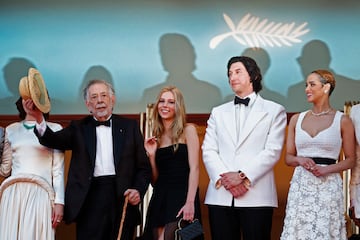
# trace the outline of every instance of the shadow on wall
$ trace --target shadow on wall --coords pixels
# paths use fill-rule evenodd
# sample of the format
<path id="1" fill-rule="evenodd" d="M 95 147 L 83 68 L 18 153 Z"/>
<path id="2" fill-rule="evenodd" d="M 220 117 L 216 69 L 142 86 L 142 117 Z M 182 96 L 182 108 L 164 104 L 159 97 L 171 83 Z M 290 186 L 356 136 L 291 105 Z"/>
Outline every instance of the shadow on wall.
<path id="1" fill-rule="evenodd" d="M 83 113 L 87 114 L 88 112 L 85 103 L 83 93 L 83 91 L 88 82 L 95 79 L 104 80 L 108 82 L 114 86 L 113 78 L 110 72 L 103 66 L 99 65 L 96 65 L 92 66 L 86 71 L 82 81 L 79 87 L 78 88 L 76 101 L 74 102 L 69 103 L 71 107 L 67 109 L 67 112 L 76 114 Z"/>
<path id="2" fill-rule="evenodd" d="M 284 96 L 277 92 L 273 91 L 268 88 L 267 87 L 265 83 L 265 76 L 271 64 L 270 56 L 269 55 L 264 49 L 260 48 L 247 48 L 242 52 L 241 56 L 245 56 L 253 58 L 257 63 L 261 71 L 263 77 L 262 84 L 263 88 L 262 89 L 259 93 L 262 97 L 266 99 L 271 100 L 280 104 L 284 103 L 286 99 Z M 225 102 L 234 100 L 234 94 L 232 94 L 227 96 L 224 99 Z M 230 85 L 229 86 L 231 89 Z"/>
<path id="3" fill-rule="evenodd" d="M 187 112 L 199 113 L 210 112 L 213 107 L 220 104 L 222 99 L 220 91 L 216 86 L 211 84 L 208 82 L 197 79 L 193 74 L 196 69 L 196 56 L 194 48 L 188 38 L 183 35 L 175 33 L 171 33 L 161 36 L 159 44 L 162 63 L 164 70 L 168 73 L 165 82 L 152 86 L 144 90 L 141 103 L 144 107 L 149 103 L 154 102 L 161 88 L 169 85 L 173 85 L 179 88 L 182 92 L 184 96 Z"/>
<path id="4" fill-rule="evenodd" d="M 302 55 L 297 59 L 303 75 L 304 79 L 298 83 L 289 87 L 287 96 L 288 96 L 285 107 L 290 112 L 299 112 L 309 108 L 309 104 L 307 101 L 305 93 L 305 80 L 308 74 L 317 69 L 325 69 L 330 71 L 335 75 L 336 85 L 334 91 L 330 99 L 332 107 L 338 110 L 343 110 L 344 104 L 347 101 L 356 101 L 360 99 L 359 92 L 360 86 L 360 82 L 338 74 L 334 70 L 330 68 L 331 60 L 331 56 L 330 51 L 325 42 L 318 40 L 312 40 L 305 45 L 302 50 Z"/>
<path id="5" fill-rule="evenodd" d="M 40 71 L 47 87 L 51 104 L 51 111 L 60 107 L 64 104 L 61 100 L 52 97 L 53 90 L 49 88 L 47 77 L 42 74 L 41 69 L 39 69 L 29 60 L 24 58 L 19 57 L 15 57 L 10 59 L 3 69 L 3 72 L 6 85 L 11 94 L 11 96 L 4 98 L 0 99 L 1 103 L 0 108 L 0 113 L 8 114 L 12 115 L 13 114 L 18 114 L 17 108 L 15 107 L 15 103 L 19 97 L 19 83 L 21 78 L 28 75 L 28 71 L 30 67 L 36 68 Z"/>
<path id="6" fill-rule="evenodd" d="M 32 62 L 24 58 L 14 57 L 9 60 L 7 64 L 3 68 L 3 74 L 6 85 L 9 92 L 12 95 L 1 99 L 0 100 L 1 101 L 0 108 L 0 112 L 8 114 L 18 114 L 17 108 L 15 107 L 15 103 L 19 97 L 19 82 L 22 77 L 27 76 L 29 67 L 36 67 Z"/>

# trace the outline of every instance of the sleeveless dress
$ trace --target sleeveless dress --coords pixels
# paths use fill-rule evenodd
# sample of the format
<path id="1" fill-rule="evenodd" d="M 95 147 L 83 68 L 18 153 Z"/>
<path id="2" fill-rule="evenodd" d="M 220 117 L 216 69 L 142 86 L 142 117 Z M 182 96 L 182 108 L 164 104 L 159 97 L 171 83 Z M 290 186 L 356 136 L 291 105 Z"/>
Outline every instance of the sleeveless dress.
<path id="1" fill-rule="evenodd" d="M 11 175 L 2 182 L 0 188 L 0 239 L 13 240 L 48 240 L 55 239 L 55 232 L 52 226 L 51 220 L 52 210 L 54 203 L 64 204 L 64 156 L 63 152 L 45 147 L 40 144 L 33 131 L 34 121 L 26 121 L 26 125 L 21 122 L 11 124 L 6 128 L 5 135 L 5 143 L 2 161 L 0 161 L 0 175 L 8 176 L 11 171 Z M 62 129 L 59 124 L 51 123 L 47 123 L 49 127 L 56 131 Z"/>
<path id="2" fill-rule="evenodd" d="M 283 231 L 280 240 L 343 240 L 347 239 L 346 234 L 342 180 L 339 173 L 333 173 L 321 177 L 317 177 L 301 166 L 297 166 L 291 179 L 287 202 Z M 313 137 L 303 130 L 301 126 L 303 120 L 306 112 L 300 113 L 295 130 L 295 142 L 298 156 L 309 157 L 318 157 L 335 159 L 337 160 L 340 153 L 342 144 L 341 131 L 341 119 L 342 113 L 337 111 L 329 128 L 323 130 Z"/>
<path id="3" fill-rule="evenodd" d="M 188 152 L 186 144 L 179 144 L 178 149 L 174 152 L 174 145 L 157 149 L 156 154 L 156 163 L 159 175 L 156 183 L 153 187 L 153 193 L 149 205 L 147 215 L 147 221 L 144 235 L 146 239 L 152 239 L 151 234 L 153 228 L 166 226 L 164 225 L 178 220 L 176 216 L 185 203 L 187 197 L 189 173 L 190 170 L 188 160 Z M 195 200 L 195 214 L 194 218 L 200 219 L 200 204 L 198 192 L 197 192 Z"/>

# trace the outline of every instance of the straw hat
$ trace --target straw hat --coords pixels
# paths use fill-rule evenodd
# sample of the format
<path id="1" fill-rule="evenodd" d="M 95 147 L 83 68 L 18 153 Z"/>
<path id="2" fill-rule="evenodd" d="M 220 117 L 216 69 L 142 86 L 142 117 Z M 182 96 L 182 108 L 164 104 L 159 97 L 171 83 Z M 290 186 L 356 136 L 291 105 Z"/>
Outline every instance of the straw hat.
<path id="1" fill-rule="evenodd" d="M 43 79 L 42 76 L 39 71 L 34 68 L 29 68 L 28 74 L 29 75 L 22 78 L 21 79 L 19 85 L 19 91 L 20 95 L 23 99 L 27 99 L 31 98 L 33 101 L 35 105 L 40 111 L 44 113 L 48 113 L 50 110 L 51 106 L 47 90 Z"/>

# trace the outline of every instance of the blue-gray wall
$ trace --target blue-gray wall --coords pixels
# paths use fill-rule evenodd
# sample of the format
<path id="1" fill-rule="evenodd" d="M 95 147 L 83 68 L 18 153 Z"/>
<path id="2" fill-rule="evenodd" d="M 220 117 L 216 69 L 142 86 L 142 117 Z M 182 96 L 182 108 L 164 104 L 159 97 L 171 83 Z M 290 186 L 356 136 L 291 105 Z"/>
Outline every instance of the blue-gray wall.
<path id="1" fill-rule="evenodd" d="M 360 74 L 359 60 L 360 54 L 360 2 L 356 0 L 348 1 L 315 0 L 290 1 L 286 0 L 260 1 L 233 0 L 229 1 L 201 0 L 192 1 L 184 0 L 171 1 L 167 0 L 114 1 L 108 0 L 97 1 L 91 0 L 64 0 L 60 1 L 48 0 L 2 0 L 0 4 L 0 66 L 2 70 L 0 77 L 0 114 L 16 114 L 14 102 L 18 97 L 18 83 L 20 78 L 26 74 L 29 66 L 33 66 L 40 70 L 46 82 L 53 103 L 52 114 L 67 114 L 86 113 L 80 90 L 85 82 L 93 78 L 103 78 L 114 83 L 118 101 L 115 113 L 137 113 L 145 110 L 146 104 L 154 100 L 161 86 L 171 84 L 176 85 L 184 92 L 188 113 L 209 113 L 212 107 L 232 98 L 232 93 L 226 79 L 226 63 L 231 56 L 243 54 L 249 55 L 257 59 L 264 76 L 264 89 L 261 94 L 284 105 L 288 112 L 300 111 L 308 107 L 304 93 L 304 76 L 312 70 L 319 68 L 329 69 L 336 74 L 337 86 L 332 97 L 332 105 L 339 110 L 347 100 L 359 100 Z M 275 32 L 264 31 L 271 22 L 281 27 L 288 26 L 288 37 L 299 27 L 301 32 L 292 39 L 284 36 L 276 39 Z M 214 45 L 216 37 L 230 32 L 233 23 L 236 33 L 226 35 Z M 252 25 L 245 25 L 256 18 Z"/>

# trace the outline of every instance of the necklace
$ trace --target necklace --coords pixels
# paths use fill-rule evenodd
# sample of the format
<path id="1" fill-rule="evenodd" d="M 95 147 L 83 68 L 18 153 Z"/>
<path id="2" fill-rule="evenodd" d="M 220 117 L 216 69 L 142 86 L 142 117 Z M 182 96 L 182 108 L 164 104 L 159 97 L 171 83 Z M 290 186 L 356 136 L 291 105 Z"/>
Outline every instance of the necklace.
<path id="1" fill-rule="evenodd" d="M 313 116 L 322 116 L 327 114 L 333 109 L 329 108 L 328 110 L 320 112 L 321 113 L 314 113 L 311 109 L 310 112 Z"/>
<path id="2" fill-rule="evenodd" d="M 36 126 L 34 125 L 28 125 L 24 123 L 26 122 L 23 122 L 23 126 L 27 129 L 30 130 L 28 129 L 32 129 Z"/>

